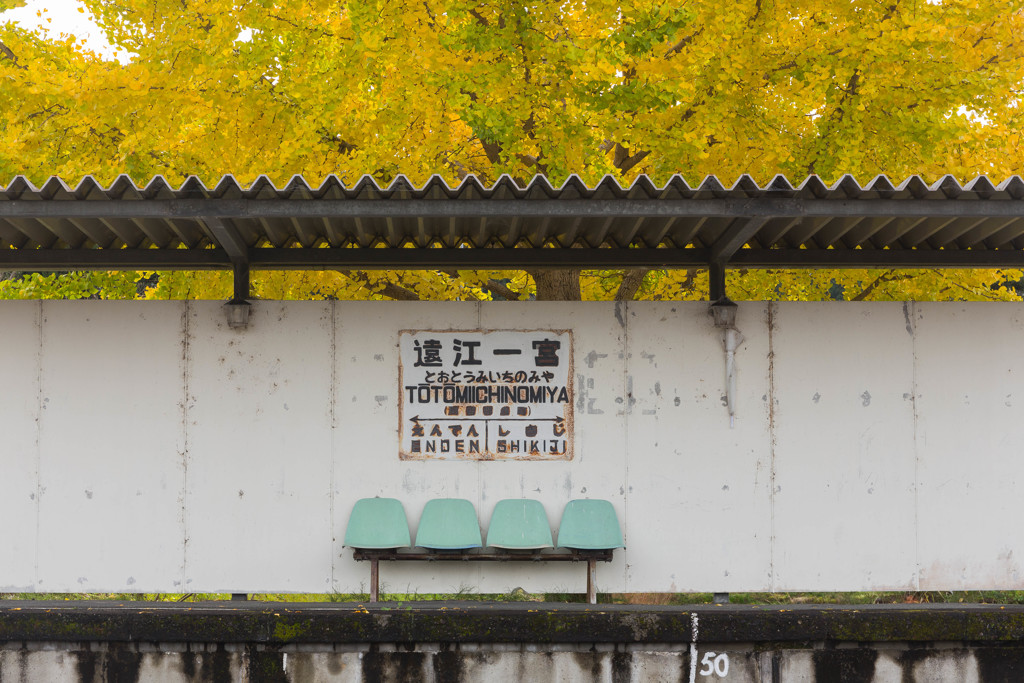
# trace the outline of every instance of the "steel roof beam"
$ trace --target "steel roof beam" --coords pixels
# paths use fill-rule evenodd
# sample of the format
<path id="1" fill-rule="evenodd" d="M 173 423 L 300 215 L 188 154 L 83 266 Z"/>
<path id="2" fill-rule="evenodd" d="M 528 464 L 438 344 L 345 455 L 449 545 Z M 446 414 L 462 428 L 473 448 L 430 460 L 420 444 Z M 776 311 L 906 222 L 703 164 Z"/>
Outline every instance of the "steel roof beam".
<path id="1" fill-rule="evenodd" d="M 993 250 L 975 250 L 859 249 L 844 250 L 838 249 L 773 249 L 767 250 L 741 249 L 731 259 L 729 266 L 735 268 L 977 268 L 1024 268 L 1024 251 L 1007 249 Z"/>
<path id="2" fill-rule="evenodd" d="M 217 217 L 203 217 L 202 221 L 215 241 L 225 252 L 233 263 L 239 264 L 249 262 L 248 247 L 234 227 L 227 224 L 221 219 Z"/>
<path id="3" fill-rule="evenodd" d="M 248 248 L 248 266 L 252 269 L 276 270 L 291 269 L 325 270 L 330 269 L 410 269 L 631 268 L 669 269 L 676 268 L 704 268 L 713 263 L 711 250 L 696 248 L 626 249 L 438 248 L 422 249 L 382 248 Z M 733 268 L 973 268 L 1024 267 L 1024 251 L 1007 249 L 993 250 L 931 250 L 739 249 L 725 266 Z M 0 249 L 0 270 L 34 271 L 105 270 L 229 270 L 236 266 L 224 249 Z"/>
<path id="4" fill-rule="evenodd" d="M 250 268 L 249 249 L 236 229 L 219 218 L 215 217 L 204 217 L 202 221 L 214 239 L 216 243 L 220 245 L 231 260 L 233 273 L 233 302 L 246 301 L 250 295 Z"/>
<path id="5" fill-rule="evenodd" d="M 737 220 L 719 237 L 711 247 L 711 256 L 713 262 L 724 264 L 745 244 L 768 222 L 769 217 L 759 217 L 746 220 Z"/>
<path id="6" fill-rule="evenodd" d="M 0 249 L 0 269 L 26 271 L 114 270 L 224 270 L 232 268 L 232 261 L 223 249 Z"/>

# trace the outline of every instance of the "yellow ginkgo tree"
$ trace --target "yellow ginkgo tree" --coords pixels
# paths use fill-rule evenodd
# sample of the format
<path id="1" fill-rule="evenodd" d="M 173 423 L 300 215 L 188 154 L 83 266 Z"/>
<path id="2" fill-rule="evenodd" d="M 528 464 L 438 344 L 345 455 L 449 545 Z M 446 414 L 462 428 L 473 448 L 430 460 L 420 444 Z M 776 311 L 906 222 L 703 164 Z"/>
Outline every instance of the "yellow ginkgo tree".
<path id="1" fill-rule="evenodd" d="M 174 184 L 193 174 L 211 184 L 227 173 L 246 183 L 264 173 L 280 184 L 299 173 L 313 183 L 331 173 L 350 184 L 366 173 L 383 183 L 400 173 L 419 183 L 436 173 L 453 183 L 472 173 L 488 184 L 506 173 L 524 184 L 539 173 L 557 185 L 573 172 L 592 184 L 608 173 L 626 185 L 643 173 L 659 184 L 677 172 L 693 182 L 714 174 L 727 184 L 745 172 L 763 183 L 780 172 L 796 182 L 813 173 L 831 182 L 847 172 L 864 181 L 882 173 L 897 181 L 916 173 L 931 181 L 948 172 L 964 180 L 983 173 L 998 180 L 1024 169 L 1022 90 L 1024 79 L 1024 0 L 797 0 L 743 0 L 725 5 L 708 0 L 563 3 L 460 0 L 85 0 L 86 7 L 124 60 L 103 59 L 74 38 L 31 33 L 10 23 L 0 26 L 0 185 L 21 173 L 37 183 L 55 174 L 72 183 L 89 173 L 104 183 L 125 172 L 141 183 L 160 173 Z M 698 298 L 706 295 L 706 274 L 693 271 L 550 273 L 392 272 L 256 273 L 254 291 L 264 297 L 425 298 Z M 1022 278 L 1018 271 L 760 271 L 730 273 L 729 292 L 736 298 L 964 299 L 1017 297 L 1007 284 Z M 226 274 L 163 273 L 131 288 L 142 275 L 88 275 L 99 295 L 228 296 Z M 0 297 L 59 290 L 63 281 L 83 283 L 85 276 L 35 276 L 0 282 Z"/>

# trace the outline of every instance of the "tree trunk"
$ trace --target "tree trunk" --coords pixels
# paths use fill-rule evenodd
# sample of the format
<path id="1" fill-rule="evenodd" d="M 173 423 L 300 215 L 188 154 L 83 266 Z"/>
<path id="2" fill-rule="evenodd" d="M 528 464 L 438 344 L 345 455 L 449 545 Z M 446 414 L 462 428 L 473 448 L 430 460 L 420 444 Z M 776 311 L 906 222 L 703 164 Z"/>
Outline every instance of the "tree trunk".
<path id="1" fill-rule="evenodd" d="M 625 271 L 622 281 L 615 297 L 615 301 L 629 301 L 633 300 L 643 281 L 649 269 L 644 268 L 640 269 L 632 269 Z"/>
<path id="2" fill-rule="evenodd" d="M 544 269 L 527 271 L 534 279 L 537 291 L 536 300 L 541 301 L 581 301 L 580 276 L 580 269 Z"/>

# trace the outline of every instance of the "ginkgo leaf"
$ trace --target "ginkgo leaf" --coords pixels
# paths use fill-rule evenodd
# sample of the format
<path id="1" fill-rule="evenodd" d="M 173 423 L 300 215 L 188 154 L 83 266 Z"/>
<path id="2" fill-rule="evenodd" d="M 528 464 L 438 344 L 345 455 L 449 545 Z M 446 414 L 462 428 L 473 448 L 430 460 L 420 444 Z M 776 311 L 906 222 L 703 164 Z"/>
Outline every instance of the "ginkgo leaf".
<path id="1" fill-rule="evenodd" d="M 732 179 L 746 173 L 763 183 L 781 172 L 796 182 L 813 172 L 829 182 L 847 173 L 859 178 L 955 175 L 963 181 L 981 174 L 1000 179 L 1024 170 L 1022 87 L 1024 80 L 1024 1 L 945 0 L 941 3 L 807 2 L 635 2 L 483 3 L 470 0 L 339 2 L 285 0 L 263 3 L 206 0 L 184 4 L 167 0 L 86 0 L 86 8 L 127 63 L 99 57 L 74 40 L 40 36 L 9 23 L 0 26 L 0 184 L 21 173 L 37 183 L 56 173 L 72 184 L 88 173 L 105 182 L 127 171 L 139 182 L 160 173 L 173 185 L 194 174 L 212 183 L 228 172 L 244 184 L 264 173 L 278 184 L 299 173 L 312 184 L 332 173 L 350 183 L 369 173 L 384 185 L 401 172 L 418 184 L 436 173 L 452 184 L 473 173 L 486 185 L 507 173 L 521 184 L 540 173 L 557 187 L 572 173 L 591 185 L 610 173 L 625 185 L 644 173 L 658 185 L 676 172 L 695 182 L 709 174 Z M 940 271 L 880 277 L 866 273 L 750 271 L 730 274 L 730 294 L 764 298 L 845 296 L 930 298 L 1016 296 L 998 284 L 1020 279 L 1014 272 Z M 411 292 L 424 298 L 488 298 L 509 282 L 521 293 L 532 292 L 527 276 L 513 273 L 484 279 L 436 273 L 327 274 L 256 274 L 253 287 L 269 296 L 383 297 Z M 647 274 L 637 296 L 670 298 L 706 296 L 706 282 L 698 272 Z M 161 274 L 153 296 L 227 296 L 224 275 Z M 607 272 L 582 278 L 584 298 L 615 297 L 623 274 Z"/>

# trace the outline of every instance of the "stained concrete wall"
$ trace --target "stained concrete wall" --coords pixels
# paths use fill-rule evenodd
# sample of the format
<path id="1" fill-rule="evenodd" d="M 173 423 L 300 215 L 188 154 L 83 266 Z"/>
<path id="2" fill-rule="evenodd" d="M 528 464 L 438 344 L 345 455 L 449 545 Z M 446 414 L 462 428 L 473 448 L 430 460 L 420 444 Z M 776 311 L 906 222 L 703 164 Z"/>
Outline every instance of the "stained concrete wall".
<path id="1" fill-rule="evenodd" d="M 810 646 L 775 648 L 769 645 L 704 644 L 692 668 L 690 649 L 680 646 L 592 644 L 567 645 L 503 644 L 446 646 L 434 644 L 371 647 L 344 645 L 266 647 L 175 643 L 113 645 L 105 643 L 42 643 L 0 645 L 0 680 L 27 683 L 134 683 L 141 680 L 150 683 L 357 683 L 419 680 L 428 683 L 484 683 L 490 681 L 557 681 L 561 683 L 693 683 L 697 681 L 727 681 L 731 683 L 834 683 L 841 680 L 862 683 L 982 683 L 1021 680 L 1024 649 L 958 644 L 924 648 L 902 645 L 864 643 L 842 647 Z"/>
<path id="2" fill-rule="evenodd" d="M 519 602 L 441 601 L 374 604 L 247 602 L 150 603 L 133 601 L 21 601 L 0 602 L 0 681 L 164 682 L 289 681 L 547 681 L 727 681 L 755 683 L 862 681 L 920 683 L 1018 681 L 1024 679 L 1024 607 L 1016 605 L 716 605 L 660 606 Z"/>
<path id="3" fill-rule="evenodd" d="M 0 591 L 279 592 L 349 592 L 367 588 L 368 571 L 341 543 L 349 511 L 359 496 L 393 496 L 404 501 L 414 531 L 424 502 L 435 497 L 467 497 L 475 503 L 485 530 L 495 502 L 508 497 L 539 498 L 555 528 L 567 500 L 579 497 L 609 498 L 617 508 L 628 546 L 597 573 L 601 591 L 931 590 L 1024 588 L 1020 564 L 1024 541 L 1011 524 L 1024 510 L 1015 490 L 1024 473 L 1024 460 L 1013 456 L 1024 441 L 1024 356 L 1018 352 L 1024 308 L 1017 304 L 741 303 L 736 419 L 731 425 L 724 404 L 723 342 L 701 303 L 484 303 L 257 302 L 249 330 L 230 330 L 219 302 L 3 302 L 0 306 L 0 458 L 0 517 L 5 523 L 5 549 L 0 555 Z M 524 462 L 401 461 L 398 456 L 398 331 L 412 329 L 572 329 L 574 337 L 575 457 L 570 461 Z M 383 590 L 407 593 L 446 591 L 582 591 L 585 573 L 577 565 L 403 563 L 382 566 Z"/>

